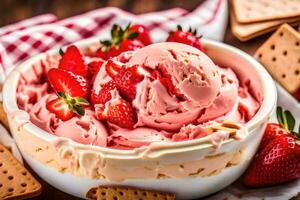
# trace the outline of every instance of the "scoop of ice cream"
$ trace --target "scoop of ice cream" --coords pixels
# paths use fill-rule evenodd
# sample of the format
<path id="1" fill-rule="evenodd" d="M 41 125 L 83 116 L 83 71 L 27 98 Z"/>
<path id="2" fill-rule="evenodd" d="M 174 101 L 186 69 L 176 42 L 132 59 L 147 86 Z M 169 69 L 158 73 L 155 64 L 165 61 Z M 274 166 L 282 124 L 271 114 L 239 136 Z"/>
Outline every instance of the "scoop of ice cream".
<path id="1" fill-rule="evenodd" d="M 136 65 L 140 66 L 148 71 L 157 71 L 170 78 L 172 83 L 177 91 L 178 95 L 171 94 L 162 82 L 158 79 L 154 79 L 146 75 L 143 81 L 137 87 L 136 97 L 132 103 L 137 112 L 138 118 L 137 126 L 147 126 L 167 130 L 178 130 L 184 125 L 191 123 L 200 123 L 223 115 L 229 111 L 237 101 L 238 91 L 238 82 L 234 80 L 213 63 L 209 57 L 197 49 L 187 45 L 179 43 L 156 43 L 148 46 L 136 51 L 126 65 L 128 67 Z"/>
<path id="2" fill-rule="evenodd" d="M 58 126 L 54 133 L 55 135 L 63 137 L 69 138 L 79 143 L 86 144 L 88 144 L 100 146 L 106 146 L 107 144 L 107 136 L 108 134 L 105 127 L 103 126 L 101 122 L 96 119 L 95 118 L 92 111 L 88 110 L 87 110 L 85 115 L 81 117 L 79 116 L 74 117 L 69 120 L 62 123 Z"/>
<path id="3" fill-rule="evenodd" d="M 53 93 L 50 94 L 46 94 L 45 96 L 41 97 L 39 101 L 35 104 L 33 106 L 30 110 L 30 114 L 29 112 L 31 122 L 35 124 L 37 126 L 43 129 L 52 133 L 53 133 L 58 126 L 61 122 L 62 121 L 58 118 L 45 107 L 46 103 L 58 97 Z"/>

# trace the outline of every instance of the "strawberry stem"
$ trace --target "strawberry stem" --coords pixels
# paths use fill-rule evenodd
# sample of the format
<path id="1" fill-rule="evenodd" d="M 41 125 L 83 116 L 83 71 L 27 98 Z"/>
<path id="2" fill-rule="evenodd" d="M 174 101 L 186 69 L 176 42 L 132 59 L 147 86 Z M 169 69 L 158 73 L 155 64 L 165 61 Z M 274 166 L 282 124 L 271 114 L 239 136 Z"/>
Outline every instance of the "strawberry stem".
<path id="1" fill-rule="evenodd" d="M 66 104 L 67 104 L 69 109 L 71 110 L 76 114 L 83 116 L 85 113 L 84 107 L 82 106 L 88 106 L 89 104 L 89 103 L 86 99 L 79 97 L 73 97 L 71 96 L 67 93 L 57 92 L 57 95 L 64 100 Z"/>
<path id="2" fill-rule="evenodd" d="M 282 125 L 284 128 L 292 133 L 295 127 L 295 119 L 290 111 L 287 110 L 283 111 L 284 110 L 280 107 L 277 107 L 276 113 L 277 117 L 278 123 Z"/>
<path id="3" fill-rule="evenodd" d="M 59 51 L 59 53 L 62 57 L 64 55 L 64 51 L 60 48 Z"/>

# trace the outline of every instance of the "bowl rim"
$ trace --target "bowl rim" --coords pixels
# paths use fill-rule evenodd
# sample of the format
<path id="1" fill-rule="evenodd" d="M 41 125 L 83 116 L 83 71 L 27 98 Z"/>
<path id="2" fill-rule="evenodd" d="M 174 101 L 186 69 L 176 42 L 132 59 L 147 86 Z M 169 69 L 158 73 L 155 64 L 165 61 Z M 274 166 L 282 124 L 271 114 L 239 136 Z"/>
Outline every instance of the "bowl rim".
<path id="1" fill-rule="evenodd" d="M 277 92 L 275 84 L 272 78 L 263 66 L 251 56 L 237 48 L 224 43 L 206 39 L 202 39 L 203 44 L 206 46 L 210 46 L 221 49 L 223 51 L 227 51 L 240 57 L 250 64 L 249 66 L 253 67 L 260 77 L 262 83 L 263 99 L 261 106 L 253 118 L 246 123 L 246 126 L 250 133 L 269 118 L 275 108 L 277 100 Z M 103 154 L 107 157 L 116 157 L 120 156 L 124 158 L 127 156 L 131 158 L 140 155 L 141 153 L 138 149 L 124 150 L 114 149 L 93 145 L 89 145 L 78 143 L 68 138 L 56 136 L 40 128 L 30 121 L 24 124 L 24 119 L 19 121 L 20 125 L 22 123 L 24 130 L 40 138 L 49 142 L 55 142 L 59 140 L 64 140 L 81 149 L 89 150 Z M 10 73 L 5 82 L 3 88 L 3 102 L 6 113 L 15 113 L 22 112 L 22 110 L 18 108 L 16 101 L 16 92 L 10 92 L 12 91 L 16 91 L 21 72 L 28 69 L 28 67 L 50 54 L 51 55 L 57 54 L 57 48 L 53 48 L 45 52 L 34 56 L 19 64 L 11 73 Z M 210 135 L 205 137 L 191 140 L 168 143 L 167 144 L 162 142 L 152 143 L 148 146 L 142 147 L 139 149 L 148 148 L 146 149 L 152 148 L 151 152 L 155 153 L 155 157 L 167 153 L 181 152 L 185 151 L 203 149 L 208 148 L 212 148 L 213 146 L 210 141 L 212 135 Z M 74 44 L 81 49 L 86 47 L 99 41 L 99 37 L 94 37 L 82 40 L 74 43 Z M 234 139 L 227 139 L 221 144 L 223 145 L 235 141 Z M 154 147 L 162 143 L 166 148 L 156 148 Z M 13 119 L 17 122 L 19 120 Z M 67 45 L 62 48 L 65 48 Z"/>

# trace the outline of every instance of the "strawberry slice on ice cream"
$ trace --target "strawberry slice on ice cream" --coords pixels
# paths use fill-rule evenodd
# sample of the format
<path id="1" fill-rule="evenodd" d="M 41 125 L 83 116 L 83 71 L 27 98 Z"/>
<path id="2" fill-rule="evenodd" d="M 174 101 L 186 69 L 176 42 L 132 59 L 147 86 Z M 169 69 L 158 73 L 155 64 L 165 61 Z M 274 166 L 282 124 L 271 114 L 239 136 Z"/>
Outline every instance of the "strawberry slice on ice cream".
<path id="1" fill-rule="evenodd" d="M 83 58 L 79 50 L 76 46 L 72 45 L 68 47 L 64 53 L 61 49 L 60 52 L 60 53 L 62 57 L 59 63 L 59 68 L 68 71 L 73 72 L 74 74 L 83 76 L 84 78 L 88 78 L 88 69 L 84 62 Z"/>
<path id="2" fill-rule="evenodd" d="M 48 72 L 48 79 L 52 87 L 57 94 L 58 98 L 48 102 L 46 106 L 49 111 L 53 113 L 62 120 L 64 121 L 72 118 L 73 114 L 81 115 L 85 115 L 84 106 L 89 106 L 89 102 L 84 98 L 87 98 L 89 90 L 89 84 L 87 80 L 83 77 L 79 75 L 76 75 L 71 72 L 60 69 L 51 68 Z"/>

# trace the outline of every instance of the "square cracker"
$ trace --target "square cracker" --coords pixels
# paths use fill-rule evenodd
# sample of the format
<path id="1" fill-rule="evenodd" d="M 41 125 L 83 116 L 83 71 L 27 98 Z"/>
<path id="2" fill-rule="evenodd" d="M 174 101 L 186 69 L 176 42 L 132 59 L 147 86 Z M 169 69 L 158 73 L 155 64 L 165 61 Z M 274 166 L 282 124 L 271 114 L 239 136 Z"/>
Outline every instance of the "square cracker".
<path id="1" fill-rule="evenodd" d="M 237 21 L 240 23 L 248 23 L 265 21 L 278 19 L 289 18 L 293 17 L 300 16 L 300 0 L 233 0 L 233 5 L 234 11 L 236 15 Z"/>
<path id="2" fill-rule="evenodd" d="M 41 191 L 41 185 L 25 168 L 11 153 L 10 151 L 5 148 L 1 143 L 0 145 L 0 199 L 21 199 L 30 198 L 39 195 Z"/>
<path id="3" fill-rule="evenodd" d="M 242 24 L 238 22 L 233 12 L 232 11 L 230 15 L 231 23 L 231 29 L 233 34 L 241 41 L 246 41 L 264 34 L 275 30 L 281 25 L 285 23 L 288 23 L 293 26 L 296 25 L 300 24 L 300 16 L 298 17 L 291 18 L 278 20 L 273 21 L 259 22 L 252 23 L 248 24 Z"/>
<path id="4" fill-rule="evenodd" d="M 256 51 L 255 56 L 265 67 L 273 77 L 276 80 L 288 91 L 292 93 L 296 92 L 300 87 L 300 33 L 287 24 L 284 24 Z"/>
<path id="5" fill-rule="evenodd" d="M 160 192 L 145 190 L 137 188 L 120 186 L 97 186 L 99 187 L 92 188 L 87 192 L 86 196 L 88 199 L 95 200 L 126 200 L 130 199 L 149 200 L 174 200 L 176 196 L 168 193 Z"/>

